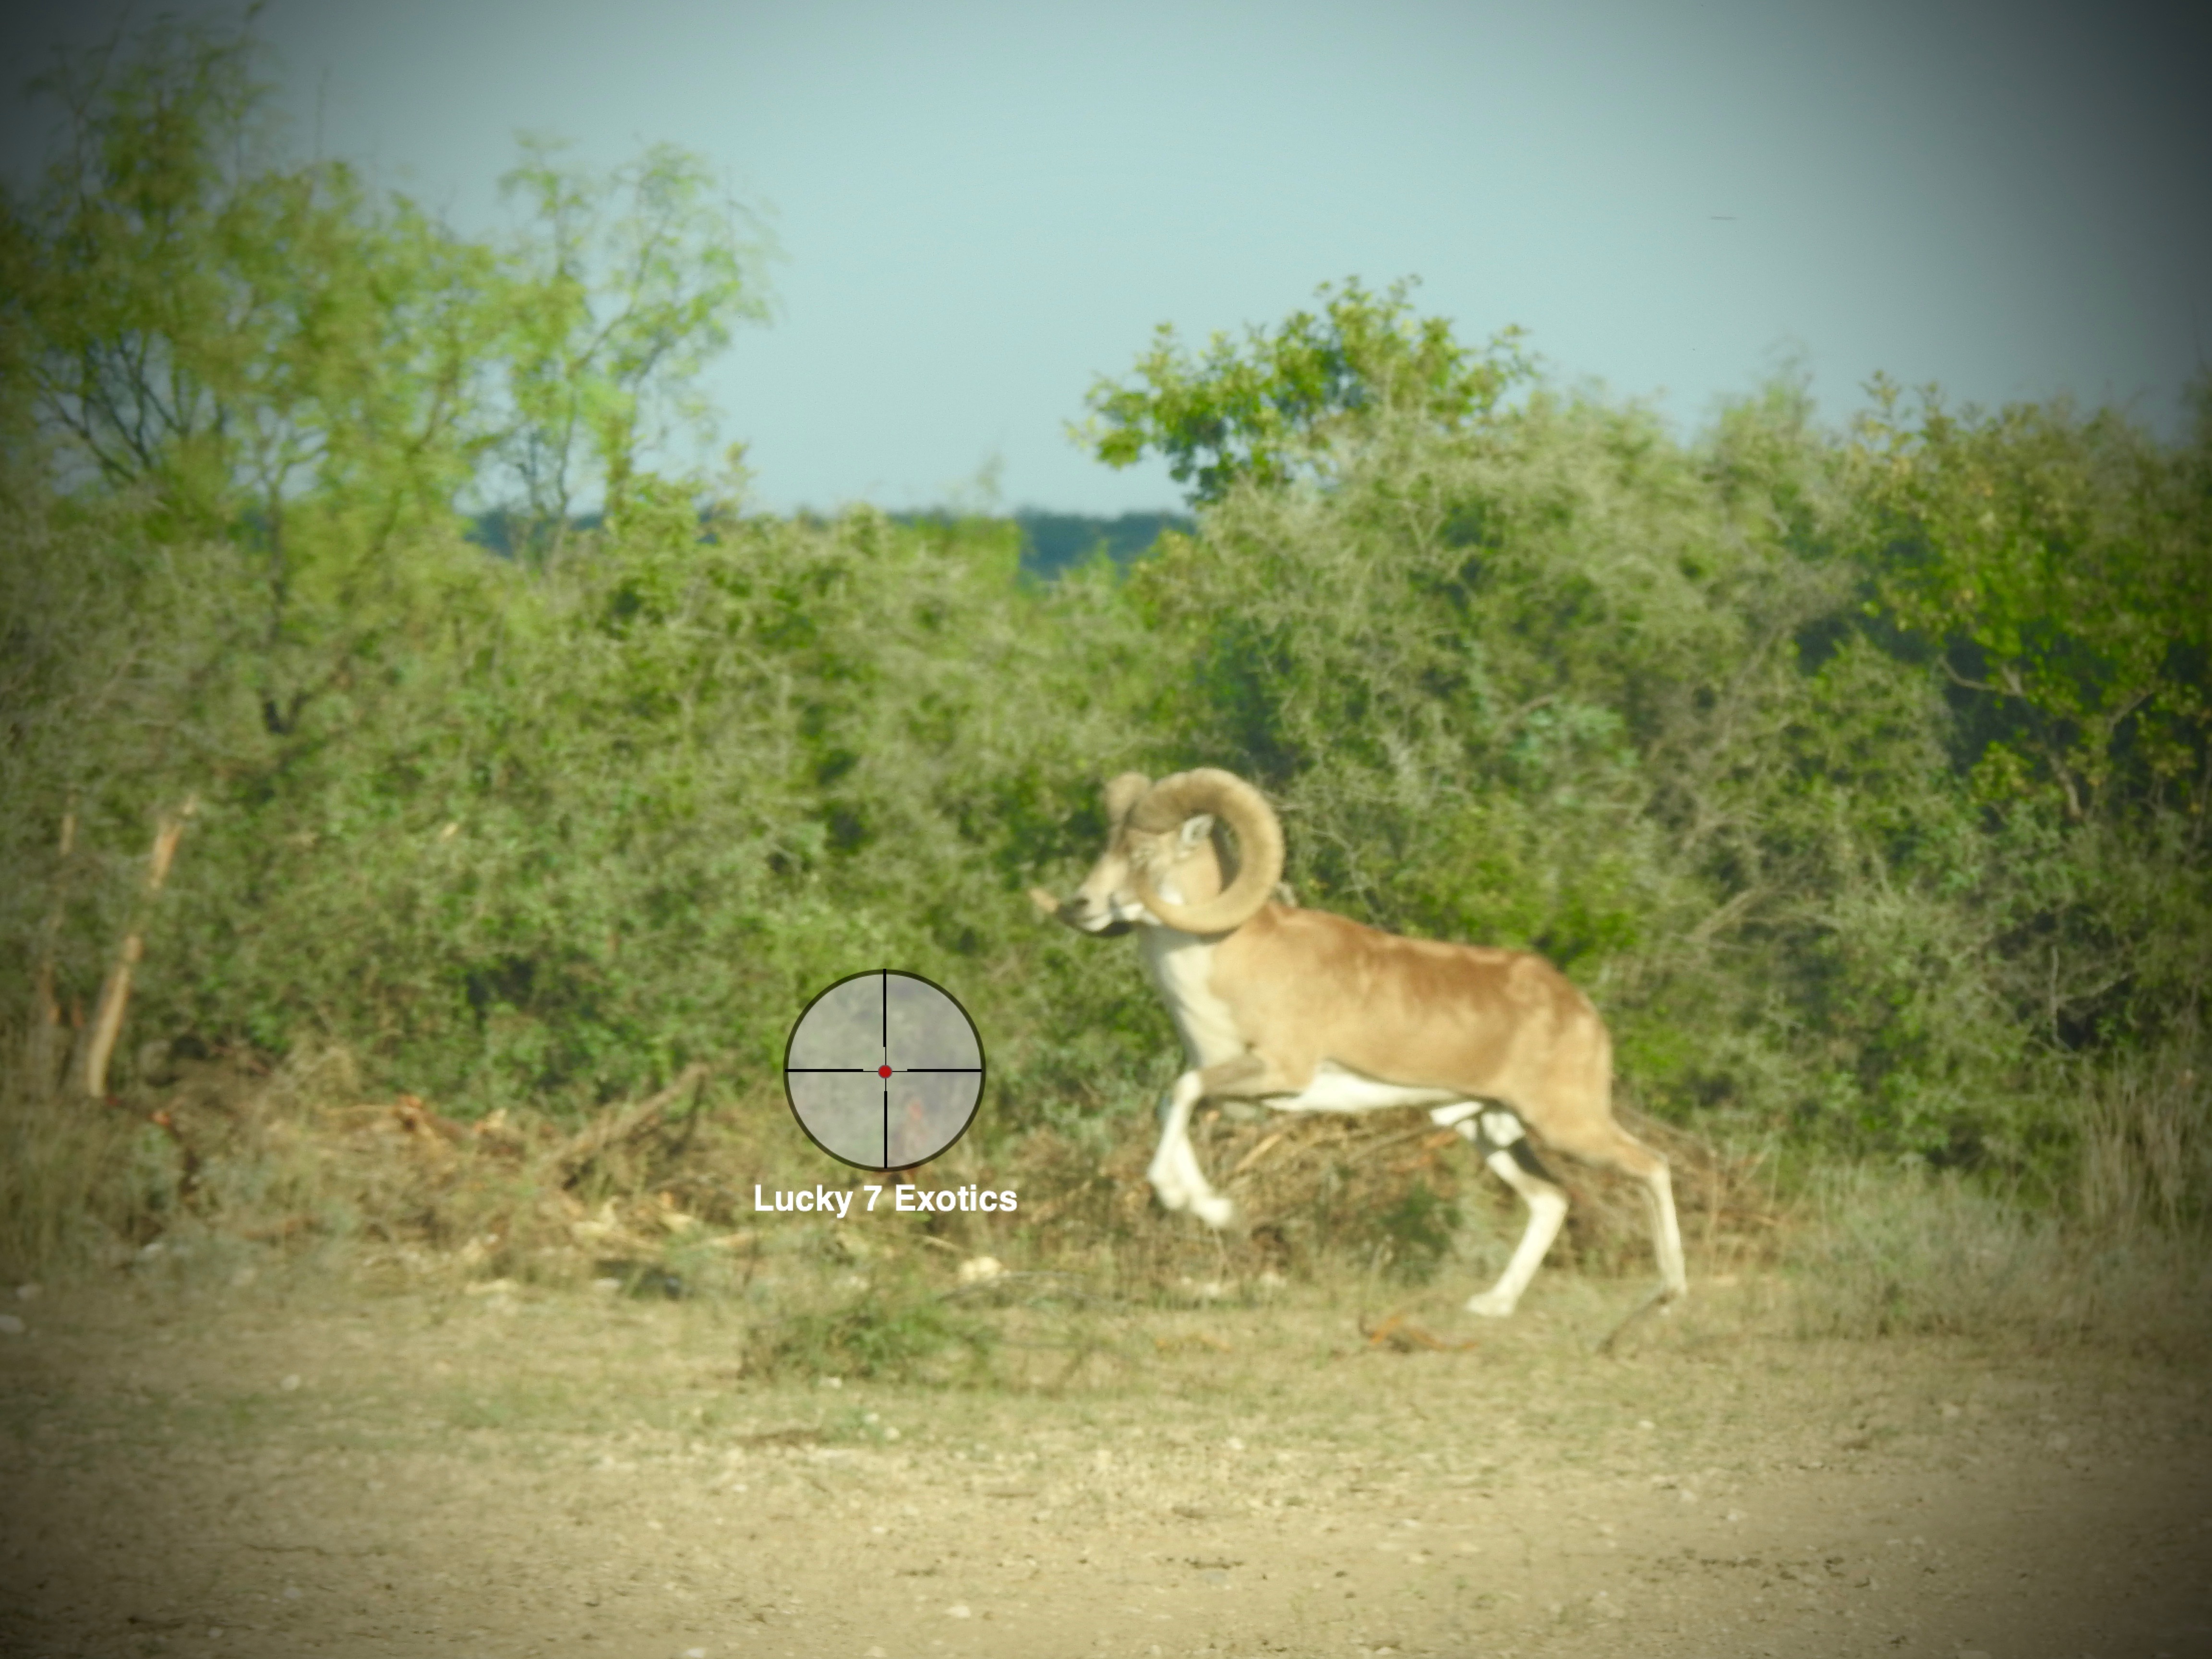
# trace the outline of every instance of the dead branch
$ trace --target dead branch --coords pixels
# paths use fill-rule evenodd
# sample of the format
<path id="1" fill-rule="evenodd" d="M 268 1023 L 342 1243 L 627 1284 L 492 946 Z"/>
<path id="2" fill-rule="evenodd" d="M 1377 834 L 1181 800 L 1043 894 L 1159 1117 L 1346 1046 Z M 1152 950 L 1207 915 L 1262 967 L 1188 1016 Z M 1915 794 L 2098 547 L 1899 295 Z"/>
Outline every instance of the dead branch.
<path id="1" fill-rule="evenodd" d="M 711 1067 L 704 1062 L 694 1062 L 662 1091 L 617 1113 L 607 1115 L 574 1136 L 556 1157 L 556 1166 L 562 1173 L 564 1184 L 570 1184 L 585 1168 L 610 1148 L 629 1139 L 655 1123 L 665 1109 L 696 1087 L 710 1074 Z"/>
<path id="2" fill-rule="evenodd" d="M 1371 1347 L 1387 1347 L 1395 1352 L 1409 1353 L 1419 1349 L 1444 1352 L 1473 1351 L 1479 1344 L 1472 1339 L 1454 1342 L 1444 1341 L 1401 1314 L 1392 1313 L 1371 1326 L 1364 1313 L 1358 1319 L 1358 1328 Z"/>
<path id="3" fill-rule="evenodd" d="M 133 973 L 143 953 L 143 921 L 135 923 L 125 937 L 102 988 L 86 1053 L 82 1079 L 84 1095 L 95 1100 L 106 1097 L 106 1072 L 127 1006 Z M 164 816 L 158 823 L 149 867 L 145 898 L 149 904 L 161 890 L 185 824 L 198 810 L 197 798 L 188 798 L 174 816 Z"/>
<path id="4" fill-rule="evenodd" d="M 399 1094 L 391 1109 L 395 1121 L 406 1133 L 419 1139 L 439 1139 L 455 1145 L 469 1138 L 469 1128 L 430 1109 L 420 1097 L 405 1092 Z"/>

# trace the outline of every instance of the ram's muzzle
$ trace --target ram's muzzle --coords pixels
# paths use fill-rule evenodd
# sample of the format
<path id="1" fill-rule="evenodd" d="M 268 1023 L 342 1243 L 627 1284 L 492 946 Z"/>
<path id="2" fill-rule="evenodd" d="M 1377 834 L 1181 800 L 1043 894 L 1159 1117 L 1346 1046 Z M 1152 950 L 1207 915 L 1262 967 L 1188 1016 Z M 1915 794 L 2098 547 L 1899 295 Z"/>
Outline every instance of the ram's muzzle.
<path id="1" fill-rule="evenodd" d="M 1047 889 L 1033 887 L 1027 891 L 1030 900 L 1044 915 L 1089 937 L 1098 938 L 1116 937 L 1129 932 L 1134 924 L 1126 921 L 1114 921 L 1097 927 L 1086 927 L 1079 918 L 1079 900 L 1073 898 L 1063 902 L 1059 900 Z"/>

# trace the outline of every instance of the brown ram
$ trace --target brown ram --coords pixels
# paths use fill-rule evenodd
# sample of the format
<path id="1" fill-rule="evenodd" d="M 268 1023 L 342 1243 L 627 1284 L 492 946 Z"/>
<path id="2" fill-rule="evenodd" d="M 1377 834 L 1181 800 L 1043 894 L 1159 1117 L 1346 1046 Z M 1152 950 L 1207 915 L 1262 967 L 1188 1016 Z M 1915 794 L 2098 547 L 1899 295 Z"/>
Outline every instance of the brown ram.
<path id="1" fill-rule="evenodd" d="M 1623 1131 L 1612 1115 L 1612 1042 L 1589 1000 L 1546 960 L 1522 951 L 1399 938 L 1339 916 L 1275 902 L 1285 850 L 1277 816 L 1253 787 L 1225 771 L 1202 768 L 1159 781 L 1125 773 L 1106 786 L 1109 845 L 1073 897 L 1062 903 L 1041 889 L 1031 898 L 1066 925 L 1091 934 L 1139 929 L 1142 963 L 1176 1022 L 1188 1058 L 1163 1105 L 1163 1135 L 1148 1176 L 1163 1204 L 1224 1227 L 1234 1207 L 1206 1181 L 1188 1135 L 1193 1110 L 1202 1098 L 1249 1098 L 1285 1111 L 1354 1111 L 1407 1105 L 1426 1107 L 1436 1123 L 1457 1128 L 1529 1205 L 1529 1224 L 1498 1282 L 1466 1304 L 1475 1314 L 1511 1313 L 1564 1221 L 1568 1200 L 1537 1159 L 1528 1141 L 1638 1180 L 1649 1200 L 1665 1300 L 1686 1293 L 1684 1258 L 1666 1159 Z"/>

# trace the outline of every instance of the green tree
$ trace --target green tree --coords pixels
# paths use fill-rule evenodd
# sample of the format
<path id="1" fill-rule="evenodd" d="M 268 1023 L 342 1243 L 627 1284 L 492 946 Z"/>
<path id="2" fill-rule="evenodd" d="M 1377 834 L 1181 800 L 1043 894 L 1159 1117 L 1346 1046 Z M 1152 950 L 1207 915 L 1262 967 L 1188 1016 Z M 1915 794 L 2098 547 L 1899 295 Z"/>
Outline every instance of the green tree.
<path id="1" fill-rule="evenodd" d="M 164 19 L 136 44 L 69 57 L 37 86 L 64 106 L 69 136 L 37 192 L 0 209 L 0 359 L 72 479 L 150 488 L 160 507 L 156 533 L 228 534 L 247 522 L 268 554 L 271 605 L 280 612 L 300 589 L 342 589 L 412 533 L 449 526 L 464 489 L 495 505 L 517 490 L 532 530 L 556 536 L 584 498 L 617 499 L 653 447 L 706 421 L 696 378 L 740 319 L 765 318 L 764 239 L 703 160 L 665 144 L 603 178 L 561 164 L 556 143 L 533 137 L 505 186 L 530 210 L 526 225 L 504 250 L 463 238 L 401 195 L 378 196 L 343 161 L 287 161 L 249 21 L 231 32 Z"/>
<path id="2" fill-rule="evenodd" d="M 753 215 L 734 199 L 703 159 L 665 143 L 603 179 L 561 165 L 559 142 L 537 136 L 525 140 L 525 160 L 501 181 L 508 197 L 526 203 L 532 218 L 510 254 L 505 389 L 514 416 L 496 449 L 507 477 L 520 491 L 523 541 L 543 553 L 558 553 L 578 502 L 597 493 L 608 512 L 618 512 L 645 453 L 686 431 L 705 439 L 714 425 L 696 380 L 703 364 L 728 344 L 734 322 L 766 320 L 769 303 L 758 271 L 773 250 Z"/>
<path id="3" fill-rule="evenodd" d="M 64 104 L 68 137 L 36 193 L 0 211 L 0 274 L 9 362 L 71 477 L 150 489 L 160 506 L 155 527 L 185 536 L 228 532 L 250 516 L 270 550 L 275 587 L 319 549 L 295 553 L 293 543 L 337 527 L 380 544 L 446 509 L 488 441 L 479 368 L 501 334 L 492 255 L 457 238 L 399 196 L 378 203 L 342 161 L 283 162 L 252 36 L 162 19 L 126 58 L 119 45 L 70 58 L 36 86 Z M 295 526 L 295 504 L 312 495 L 319 525 Z"/>
<path id="4" fill-rule="evenodd" d="M 9 366 L 62 486 L 137 501 L 139 532 L 189 561 L 222 543 L 248 550 L 255 580 L 216 648 L 251 679 L 267 732 L 285 738 L 435 583 L 454 522 L 453 503 L 493 440 L 483 367 L 503 337 L 497 261 L 397 197 L 378 201 L 343 163 L 283 161 L 252 35 L 164 20 L 125 55 L 119 46 L 66 59 L 44 83 L 70 116 L 66 140 L 36 193 L 0 207 L 0 301 Z"/>
<path id="5" fill-rule="evenodd" d="M 1218 502 L 1238 478 L 1273 486 L 1304 471 L 1326 470 L 1330 449 L 1389 414 L 1449 432 L 1490 416 L 1509 389 L 1533 376 L 1516 329 L 1504 330 L 1480 353 L 1457 344 L 1446 319 L 1416 319 L 1408 301 L 1414 280 L 1401 278 L 1380 296 L 1368 293 L 1355 278 L 1319 288 L 1320 315 L 1300 311 L 1273 330 L 1250 327 L 1242 345 L 1218 331 L 1197 358 L 1182 345 L 1171 325 L 1162 323 L 1129 384 L 1099 377 L 1085 398 L 1091 417 L 1071 433 L 1103 462 L 1118 468 L 1134 465 L 1149 447 L 1162 453 L 1195 503 Z"/>
<path id="6" fill-rule="evenodd" d="M 2212 455 L 2212 381 L 2198 387 L 2199 428 L 2194 444 L 2169 450 L 2112 410 L 2081 416 L 2063 403 L 1952 414 L 1931 392 L 1916 421 L 1903 417 L 1898 388 L 1877 381 L 1875 407 L 1858 422 L 1850 453 L 1855 491 L 1876 572 L 1875 603 L 1930 647 L 1966 707 L 1978 793 L 1998 804 L 2049 791 L 2077 823 L 2102 811 L 2166 800 L 2201 817 L 2208 803 L 2204 769 L 2212 751 L 2212 536 L 2203 511 Z"/>

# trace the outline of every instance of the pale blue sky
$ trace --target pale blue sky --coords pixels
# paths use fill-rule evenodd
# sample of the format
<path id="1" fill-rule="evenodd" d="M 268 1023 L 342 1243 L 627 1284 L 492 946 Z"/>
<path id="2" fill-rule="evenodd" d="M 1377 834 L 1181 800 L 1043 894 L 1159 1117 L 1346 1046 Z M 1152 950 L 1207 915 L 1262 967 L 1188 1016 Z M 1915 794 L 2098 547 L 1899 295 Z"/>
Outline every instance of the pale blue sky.
<path id="1" fill-rule="evenodd" d="M 1316 4 L 769 3 L 555 0 L 271 0 L 262 30 L 278 49 L 299 135 L 488 231 L 518 128 L 564 133 L 595 163 L 665 139 L 708 154 L 771 219 L 787 258 L 773 270 L 776 322 L 744 331 L 708 382 L 728 436 L 749 441 L 762 507 L 917 506 L 967 489 L 994 457 L 1004 502 L 1103 513 L 1178 501 L 1162 466 L 1115 473 L 1087 459 L 1063 434 L 1096 374 L 1124 374 L 1161 320 L 1192 337 L 1284 317 L 1326 279 L 1422 277 L 1419 302 L 1475 340 L 1517 322 L 1557 378 L 1655 399 L 1686 430 L 1792 350 L 1808 363 L 1824 412 L 1842 419 L 1875 370 L 1985 403 L 2057 394 L 2122 403 L 2168 431 L 2212 319 L 2212 127 L 2199 84 L 2212 30 L 2149 7 L 1899 3 Z M 91 3 L 0 17 L 0 58 L 20 83 L 58 38 L 82 41 L 155 8 Z M 34 130 L 17 94 L 0 131 L 16 167 Z"/>

